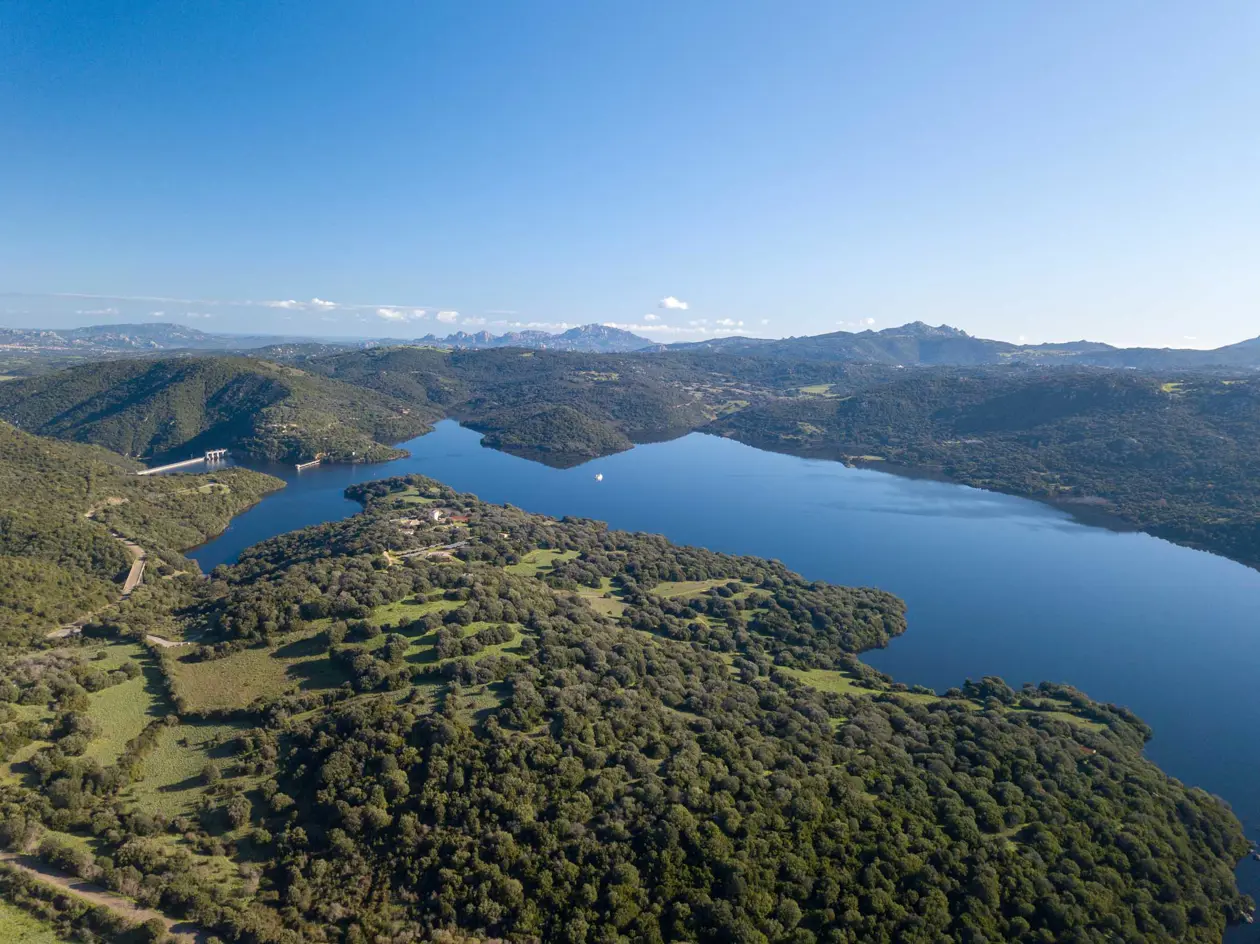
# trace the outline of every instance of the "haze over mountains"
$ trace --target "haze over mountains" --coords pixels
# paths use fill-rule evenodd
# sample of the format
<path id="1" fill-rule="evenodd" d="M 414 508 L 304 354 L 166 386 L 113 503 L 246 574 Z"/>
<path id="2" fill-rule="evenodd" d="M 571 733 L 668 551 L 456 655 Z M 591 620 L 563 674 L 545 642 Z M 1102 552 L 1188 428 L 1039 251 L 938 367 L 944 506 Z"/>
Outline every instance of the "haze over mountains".
<path id="1" fill-rule="evenodd" d="M 592 353 L 618 353 L 704 350 L 779 359 L 895 365 L 970 366 L 1010 363 L 1063 366 L 1169 369 L 1208 367 L 1260 368 L 1260 336 L 1215 349 L 1125 348 L 1088 340 L 1058 343 L 1024 344 L 974 337 L 955 327 L 914 322 L 902 326 L 857 332 L 839 331 L 822 335 L 776 339 L 735 336 L 710 338 L 696 342 L 660 343 L 612 326 L 589 324 L 555 334 L 534 330 L 501 333 L 457 331 L 441 338 L 432 333 L 412 340 L 388 338 L 345 339 L 290 336 L 212 334 L 182 325 L 163 323 L 89 326 L 71 329 L 0 329 L 0 357 L 6 352 L 30 355 L 121 355 L 163 351 L 254 351 L 277 357 L 304 349 L 307 354 L 388 346 L 413 345 L 472 350 L 514 347 Z"/>

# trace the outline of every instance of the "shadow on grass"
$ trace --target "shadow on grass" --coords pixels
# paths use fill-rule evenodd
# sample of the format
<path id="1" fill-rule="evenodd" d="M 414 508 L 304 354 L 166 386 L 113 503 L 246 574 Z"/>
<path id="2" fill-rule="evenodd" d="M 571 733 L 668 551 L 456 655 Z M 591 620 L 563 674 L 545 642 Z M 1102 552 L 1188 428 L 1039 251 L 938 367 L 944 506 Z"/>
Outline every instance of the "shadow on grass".
<path id="1" fill-rule="evenodd" d="M 277 649 L 271 653 L 272 658 L 281 659 L 311 658 L 319 655 L 327 650 L 329 643 L 327 633 L 323 632 L 306 638 L 293 641 Z"/>
<path id="2" fill-rule="evenodd" d="M 322 658 L 299 663 L 288 667 L 287 672 L 288 677 L 299 681 L 301 690 L 309 690 L 334 688 L 350 680 L 350 676 L 328 658 Z"/>

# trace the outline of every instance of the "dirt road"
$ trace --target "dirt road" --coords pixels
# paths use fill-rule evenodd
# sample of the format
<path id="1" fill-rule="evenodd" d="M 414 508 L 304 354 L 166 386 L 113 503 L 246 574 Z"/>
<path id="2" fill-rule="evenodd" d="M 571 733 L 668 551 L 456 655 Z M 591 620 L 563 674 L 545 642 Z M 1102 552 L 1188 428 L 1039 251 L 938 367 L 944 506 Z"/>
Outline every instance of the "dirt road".
<path id="1" fill-rule="evenodd" d="M 103 906 L 128 921 L 138 924 L 156 918 L 163 922 L 174 939 L 182 944 L 207 944 L 210 938 L 208 934 L 187 922 L 177 921 L 106 889 L 48 866 L 34 857 L 8 852 L 0 852 L 0 862 L 34 877 L 44 884 L 49 885 L 76 896 L 94 905 Z"/>

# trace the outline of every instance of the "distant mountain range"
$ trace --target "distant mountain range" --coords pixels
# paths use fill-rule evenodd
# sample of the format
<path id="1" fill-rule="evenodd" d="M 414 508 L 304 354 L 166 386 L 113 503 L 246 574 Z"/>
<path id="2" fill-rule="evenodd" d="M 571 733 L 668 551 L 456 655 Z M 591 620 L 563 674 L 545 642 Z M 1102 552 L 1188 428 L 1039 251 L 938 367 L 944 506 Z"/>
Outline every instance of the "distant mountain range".
<path id="1" fill-rule="evenodd" d="M 536 331 L 510 332 L 496 336 L 485 331 L 474 333 L 459 331 L 442 338 L 431 335 L 409 341 L 391 338 L 347 339 L 322 339 L 298 336 L 238 335 L 208 333 L 194 328 L 170 323 L 151 323 L 90 326 L 70 329 L 0 329 L 0 348 L 35 353 L 91 355 L 167 351 L 258 351 L 264 348 L 280 357 L 296 351 L 307 354 L 405 344 L 463 349 L 518 347 L 594 353 L 624 353 L 654 347 L 654 342 L 620 329 L 594 324 L 576 327 L 559 334 Z"/>
<path id="2" fill-rule="evenodd" d="M 655 342 L 621 329 L 597 324 L 591 324 L 570 329 L 557 335 L 535 330 L 511 332 L 496 336 L 484 331 L 473 334 L 460 331 L 439 339 L 431 334 L 416 340 L 416 344 L 467 349 L 518 347 L 593 353 L 626 353 L 659 347 Z M 382 344 L 399 343 L 384 340 Z"/>
<path id="3" fill-rule="evenodd" d="M 33 329 L 0 329 L 0 353 L 18 351 L 27 354 L 119 355 L 166 351 L 203 351 L 248 352 L 265 357 L 286 358 L 386 346 L 411 345 L 470 350 L 512 347 L 593 353 L 675 352 L 719 352 L 774 359 L 912 366 L 974 366 L 1009 363 L 1049 366 L 1089 366 L 1154 369 L 1215 367 L 1260 369 L 1260 337 L 1211 350 L 1136 348 L 1120 348 L 1100 342 L 1086 341 L 1029 345 L 974 337 L 954 327 L 917 322 L 878 331 L 843 332 L 783 339 L 766 339 L 735 336 L 669 344 L 657 343 L 627 331 L 598 324 L 579 326 L 558 334 L 529 330 L 502 334 L 457 332 L 440 338 L 432 334 L 409 341 L 390 338 L 337 340 L 290 336 L 212 334 L 181 325 L 167 323 L 93 326 L 61 330 Z"/>
<path id="4" fill-rule="evenodd" d="M 740 337 L 720 338 L 658 346 L 660 350 L 703 350 L 789 360 L 853 362 L 910 366 L 972 366 L 1013 363 L 1053 366 L 1096 366 L 1126 368 L 1165 369 L 1211 367 L 1260 368 L 1260 337 L 1212 350 L 1135 348 L 1119 348 L 1100 342 L 1082 341 L 1028 345 L 974 337 L 956 328 L 916 322 L 879 331 L 843 332 L 778 340 Z"/>
<path id="5" fill-rule="evenodd" d="M 0 348 L 57 353 L 114 353 L 181 350 L 250 350 L 292 339 L 275 336 L 242 336 L 211 334 L 190 327 L 168 323 L 146 323 L 139 324 L 99 325 L 68 329 L 0 329 Z"/>

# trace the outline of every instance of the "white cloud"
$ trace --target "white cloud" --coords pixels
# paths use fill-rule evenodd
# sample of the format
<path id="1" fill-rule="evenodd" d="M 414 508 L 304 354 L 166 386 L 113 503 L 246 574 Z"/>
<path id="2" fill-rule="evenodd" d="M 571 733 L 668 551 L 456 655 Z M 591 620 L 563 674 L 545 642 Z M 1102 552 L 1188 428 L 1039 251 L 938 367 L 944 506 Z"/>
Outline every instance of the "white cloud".
<path id="1" fill-rule="evenodd" d="M 76 311 L 76 314 L 90 316 L 110 316 L 119 314 L 118 308 L 110 307 L 96 309 L 81 309 Z"/>
<path id="2" fill-rule="evenodd" d="M 770 319 L 761 319 L 760 324 L 764 326 L 769 325 L 770 323 Z"/>
<path id="3" fill-rule="evenodd" d="M 376 310 L 376 315 L 384 320 L 396 322 L 403 322 L 417 320 L 425 318 L 427 313 L 425 309 L 415 308 L 381 307 Z"/>
<path id="4" fill-rule="evenodd" d="M 659 321 L 659 316 L 652 313 L 648 313 L 643 316 L 644 321 L 651 322 Z"/>
<path id="5" fill-rule="evenodd" d="M 668 334 L 700 335 L 709 334 L 709 329 L 704 327 L 684 327 L 661 324 L 641 324 L 606 322 L 602 326 L 628 331 L 634 333 L 655 335 Z M 714 329 L 713 333 L 729 333 L 730 329 Z"/>
<path id="6" fill-rule="evenodd" d="M 697 327 L 707 325 L 707 319 L 697 319 L 691 320 L 687 323 L 693 327 Z"/>
<path id="7" fill-rule="evenodd" d="M 555 323 L 547 322 L 519 322 L 496 321 L 492 324 L 518 330 L 536 330 L 554 332 L 562 332 L 577 326 L 566 322 Z"/>
<path id="8" fill-rule="evenodd" d="M 159 318 L 165 316 L 165 311 L 152 311 L 149 313 L 151 317 Z"/>
<path id="9" fill-rule="evenodd" d="M 716 320 L 715 324 L 721 327 L 730 328 L 742 328 L 745 322 L 726 318 Z"/>
<path id="10" fill-rule="evenodd" d="M 658 307 L 663 309 L 686 310 L 689 308 L 689 303 L 680 300 L 673 296 L 667 296 L 659 301 Z"/>
<path id="11" fill-rule="evenodd" d="M 486 324 L 486 319 L 479 317 L 466 317 L 463 323 L 467 326 L 481 326 Z"/>
<path id="12" fill-rule="evenodd" d="M 458 320 L 459 312 L 451 310 L 444 310 L 436 313 L 436 317 L 439 322 L 449 324 L 454 323 Z"/>
<path id="13" fill-rule="evenodd" d="M 325 311 L 337 309 L 343 307 L 337 303 L 315 297 L 306 302 L 293 299 L 268 301 L 261 302 L 262 306 L 286 310 L 316 310 Z M 236 304 L 230 302 L 226 304 Z"/>
<path id="14" fill-rule="evenodd" d="M 213 317 L 211 313 L 189 311 L 185 313 L 185 317 L 192 319 L 208 319 Z"/>
<path id="15" fill-rule="evenodd" d="M 836 321 L 837 326 L 844 328 L 859 329 L 865 330 L 870 328 L 876 323 L 875 319 L 870 317 L 851 321 Z"/>

